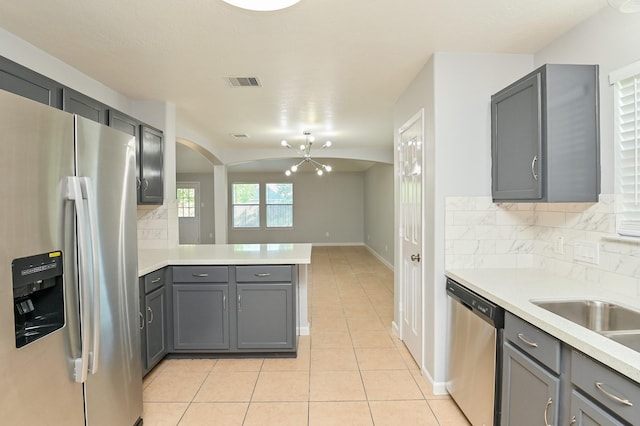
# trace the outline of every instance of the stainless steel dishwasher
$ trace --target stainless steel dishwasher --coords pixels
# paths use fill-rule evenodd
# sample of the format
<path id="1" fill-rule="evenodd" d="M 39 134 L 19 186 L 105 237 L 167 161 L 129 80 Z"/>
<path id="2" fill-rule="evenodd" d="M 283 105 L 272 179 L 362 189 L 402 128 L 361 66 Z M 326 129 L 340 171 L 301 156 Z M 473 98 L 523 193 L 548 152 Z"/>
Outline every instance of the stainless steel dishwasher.
<path id="1" fill-rule="evenodd" d="M 500 378 L 502 351 L 502 338 L 504 323 L 504 310 L 498 306 L 447 277 L 447 293 L 450 298 L 450 312 L 447 379 L 446 386 L 447 390 L 473 426 L 498 426 L 500 419 Z"/>

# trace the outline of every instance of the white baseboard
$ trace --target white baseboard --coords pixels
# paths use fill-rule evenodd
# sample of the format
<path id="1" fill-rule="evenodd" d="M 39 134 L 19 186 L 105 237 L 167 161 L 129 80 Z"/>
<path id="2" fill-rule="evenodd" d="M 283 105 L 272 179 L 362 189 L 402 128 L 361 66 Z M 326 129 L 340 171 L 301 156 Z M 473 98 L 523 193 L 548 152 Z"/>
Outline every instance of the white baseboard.
<path id="1" fill-rule="evenodd" d="M 447 395 L 448 393 L 446 386 L 446 382 L 438 382 L 434 381 L 427 370 L 421 367 L 421 373 L 424 378 L 431 384 L 432 390 L 433 395 Z"/>
<path id="2" fill-rule="evenodd" d="M 356 242 L 351 243 L 347 242 L 339 243 L 319 243 L 316 242 L 312 243 L 312 246 L 325 247 L 329 246 L 334 246 L 338 247 L 338 246 L 342 247 L 355 246 L 364 246 L 364 243 L 354 243 Z"/>
<path id="3" fill-rule="evenodd" d="M 297 327 L 297 334 L 300 335 L 306 336 L 310 335 L 310 326 L 305 326 L 303 327 Z"/>
<path id="4" fill-rule="evenodd" d="M 366 249 L 380 261 L 391 270 L 393 271 L 394 270 L 394 266 L 390 263 L 374 250 L 369 246 L 365 244 Z"/>
<path id="5" fill-rule="evenodd" d="M 400 335 L 399 328 L 396 322 L 394 321 L 392 321 L 392 331 L 395 336 L 399 338 L 400 338 Z"/>

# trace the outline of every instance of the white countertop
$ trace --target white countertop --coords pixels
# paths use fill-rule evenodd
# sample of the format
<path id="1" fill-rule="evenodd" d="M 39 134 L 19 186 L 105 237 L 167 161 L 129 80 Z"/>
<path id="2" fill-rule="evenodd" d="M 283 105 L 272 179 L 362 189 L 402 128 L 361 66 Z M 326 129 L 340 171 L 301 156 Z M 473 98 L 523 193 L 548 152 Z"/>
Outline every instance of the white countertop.
<path id="1" fill-rule="evenodd" d="M 275 264 L 310 264 L 312 244 L 302 244 L 284 243 L 282 244 L 238 244 L 216 245 L 181 245 L 175 248 L 167 249 L 146 249 L 138 251 L 138 275 L 142 276 L 169 265 L 226 265 Z"/>
<path id="2" fill-rule="evenodd" d="M 631 297 L 609 292 L 592 283 L 582 282 L 556 276 L 536 269 L 456 269 L 447 271 L 448 276 L 514 314 L 615 370 L 640 383 L 640 353 L 620 344 L 584 327 L 578 325 L 531 303 L 530 300 L 553 300 L 557 299 L 568 300 L 595 299 L 613 302 L 636 310 L 640 310 L 640 297 Z"/>

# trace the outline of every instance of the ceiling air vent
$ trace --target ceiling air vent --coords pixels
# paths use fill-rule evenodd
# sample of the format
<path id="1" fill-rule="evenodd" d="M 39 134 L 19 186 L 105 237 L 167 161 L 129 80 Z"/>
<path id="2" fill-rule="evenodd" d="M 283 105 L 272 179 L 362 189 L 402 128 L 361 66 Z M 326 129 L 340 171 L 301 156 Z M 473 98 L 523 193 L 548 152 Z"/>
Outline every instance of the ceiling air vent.
<path id="1" fill-rule="evenodd" d="M 262 87 L 257 77 L 227 77 L 228 84 L 233 87 Z"/>
<path id="2" fill-rule="evenodd" d="M 232 133 L 230 134 L 233 138 L 240 139 L 244 139 L 249 138 L 249 135 L 245 133 Z"/>

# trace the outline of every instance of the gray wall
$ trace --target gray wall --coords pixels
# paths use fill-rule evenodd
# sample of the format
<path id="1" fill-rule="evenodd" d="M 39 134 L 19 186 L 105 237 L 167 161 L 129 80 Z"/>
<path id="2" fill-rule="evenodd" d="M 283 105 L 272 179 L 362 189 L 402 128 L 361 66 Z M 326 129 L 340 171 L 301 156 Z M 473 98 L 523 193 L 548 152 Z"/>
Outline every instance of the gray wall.
<path id="1" fill-rule="evenodd" d="M 376 164 L 368 169 L 364 174 L 365 182 L 365 189 L 364 199 L 365 203 L 364 214 L 364 226 L 365 244 L 389 264 L 394 266 L 394 184 L 393 165 L 385 164 Z"/>
<path id="2" fill-rule="evenodd" d="M 228 173 L 229 192 L 233 183 L 277 183 L 292 182 L 294 186 L 294 227 L 290 229 L 262 229 L 257 230 L 233 229 L 231 217 L 232 205 L 230 196 L 229 203 L 229 214 L 228 243 L 270 243 L 287 242 L 325 244 L 364 244 L 364 172 L 332 172 L 320 177 L 312 173 L 297 173 L 288 178 L 281 173 Z"/>
<path id="3" fill-rule="evenodd" d="M 215 239 L 214 222 L 214 179 L 213 174 L 199 173 L 185 173 L 181 174 L 176 174 L 176 181 L 181 182 L 200 182 L 200 244 L 213 244 Z"/>

